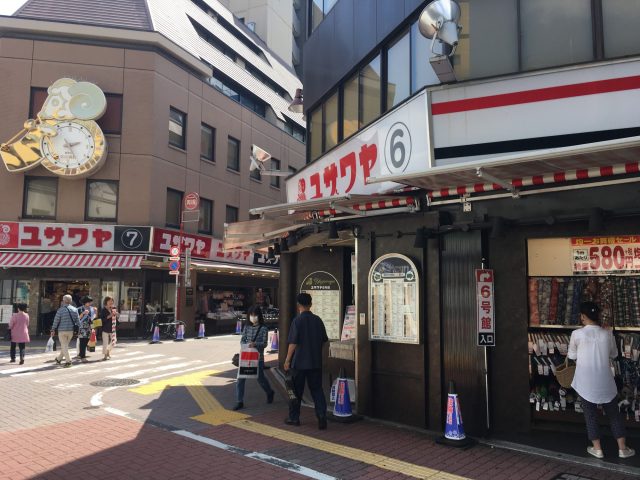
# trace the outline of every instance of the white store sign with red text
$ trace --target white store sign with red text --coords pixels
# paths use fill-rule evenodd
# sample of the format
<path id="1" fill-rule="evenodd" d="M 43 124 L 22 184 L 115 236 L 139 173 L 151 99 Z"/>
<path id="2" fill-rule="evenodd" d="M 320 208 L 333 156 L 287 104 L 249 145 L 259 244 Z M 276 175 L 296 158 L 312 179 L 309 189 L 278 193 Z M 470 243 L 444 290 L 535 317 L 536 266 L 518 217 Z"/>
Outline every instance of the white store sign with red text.
<path id="1" fill-rule="evenodd" d="M 361 131 L 355 136 L 312 163 L 286 181 L 287 201 L 292 202 L 342 196 L 347 194 L 358 195 L 369 195 L 387 192 L 404 186 L 393 182 L 367 184 L 367 178 L 411 173 L 424 170 L 429 167 L 430 148 L 429 133 L 427 122 L 427 97 L 425 91 Z"/>

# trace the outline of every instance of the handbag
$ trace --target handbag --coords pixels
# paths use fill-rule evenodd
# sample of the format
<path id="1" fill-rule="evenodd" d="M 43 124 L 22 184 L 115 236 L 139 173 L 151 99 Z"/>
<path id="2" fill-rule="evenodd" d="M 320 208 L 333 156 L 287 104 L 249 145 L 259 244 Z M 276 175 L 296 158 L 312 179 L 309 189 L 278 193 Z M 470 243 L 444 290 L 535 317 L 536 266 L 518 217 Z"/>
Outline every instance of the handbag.
<path id="1" fill-rule="evenodd" d="M 565 363 L 557 367 L 556 370 L 555 375 L 558 382 L 563 388 L 570 388 L 575 374 L 576 366 L 574 365 L 569 365 L 569 360 L 568 355 L 565 360 Z"/>
<path id="2" fill-rule="evenodd" d="M 237 353 L 233 355 L 232 360 L 232 364 L 237 367 L 239 367 L 239 357 L 240 357 L 239 353 Z M 260 327 L 254 336 L 252 343 L 255 343 L 255 341 L 263 326 L 261 325 Z"/>
<path id="3" fill-rule="evenodd" d="M 71 320 L 73 324 L 73 335 L 76 336 L 78 335 L 79 331 L 79 324 L 76 323 L 70 313 L 69 307 L 66 307 L 66 309 Z"/>

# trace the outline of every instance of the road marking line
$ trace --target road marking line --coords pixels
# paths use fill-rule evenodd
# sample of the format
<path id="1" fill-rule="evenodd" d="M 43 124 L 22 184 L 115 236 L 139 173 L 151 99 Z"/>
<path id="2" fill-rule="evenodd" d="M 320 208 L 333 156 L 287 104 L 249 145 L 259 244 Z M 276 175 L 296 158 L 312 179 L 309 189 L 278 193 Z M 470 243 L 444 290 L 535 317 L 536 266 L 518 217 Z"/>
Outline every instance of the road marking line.
<path id="1" fill-rule="evenodd" d="M 164 355 L 150 355 L 124 360 L 118 360 L 107 363 L 102 363 L 101 367 L 95 368 L 95 361 L 93 365 L 88 365 L 89 369 L 48 378 L 34 380 L 35 383 L 46 383 L 59 380 L 68 377 L 72 377 L 96 375 L 103 373 L 121 369 L 125 367 L 128 368 L 137 367 L 147 365 L 155 365 L 164 361 L 169 360 L 173 361 L 183 359 L 183 357 L 173 357 L 166 359 L 161 359 L 138 363 L 128 364 L 125 366 L 122 365 L 112 366 L 116 363 L 120 363 L 132 361 L 137 361 L 150 358 L 162 357 Z M 34 374 L 43 372 L 31 372 Z M 62 372 L 68 373 L 64 369 Z M 50 371 L 59 371 L 58 369 Z"/>
<path id="2" fill-rule="evenodd" d="M 248 420 L 242 420 L 228 425 L 255 433 L 311 448 L 371 465 L 383 469 L 422 479 L 435 480 L 469 480 L 465 477 L 459 476 L 413 464 L 386 456 L 326 441 Z"/>
<path id="3" fill-rule="evenodd" d="M 11 368 L 0 370 L 0 374 L 9 375 L 11 376 L 25 372 L 30 372 L 39 373 L 38 370 L 49 371 L 53 370 L 49 367 L 55 366 L 55 363 L 51 363 L 49 364 L 43 364 L 25 367 Z M 115 360 L 110 363 L 123 362 L 130 361 L 130 359 L 125 359 L 121 360 Z M 123 355 L 131 355 L 143 352 L 130 352 Z M 53 353 L 46 354 L 53 360 L 54 356 Z M 27 360 L 31 358 L 32 357 L 27 357 Z"/>
<path id="4" fill-rule="evenodd" d="M 152 373 L 178 369 L 184 367 L 199 363 L 202 363 L 202 360 L 194 360 L 175 364 L 152 368 L 139 370 L 116 375 L 110 375 L 106 378 L 121 379 L 126 379 L 139 376 L 144 373 Z"/>
<path id="5" fill-rule="evenodd" d="M 304 476 L 310 478 L 318 480 L 337 480 L 336 478 L 297 464 L 268 455 L 256 452 L 251 452 L 202 436 L 184 430 L 172 431 L 178 435 L 223 450 L 242 455 L 242 456 L 273 465 Z"/>

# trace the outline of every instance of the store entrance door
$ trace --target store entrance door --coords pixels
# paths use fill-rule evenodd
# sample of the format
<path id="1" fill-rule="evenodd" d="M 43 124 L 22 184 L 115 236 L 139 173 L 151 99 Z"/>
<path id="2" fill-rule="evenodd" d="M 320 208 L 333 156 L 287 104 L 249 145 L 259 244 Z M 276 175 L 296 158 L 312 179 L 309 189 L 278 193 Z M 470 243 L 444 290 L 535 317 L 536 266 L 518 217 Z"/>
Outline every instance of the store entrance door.
<path id="1" fill-rule="evenodd" d="M 86 295 L 91 295 L 90 284 L 88 280 L 45 280 L 41 282 L 39 306 L 39 315 L 38 330 L 41 335 L 48 335 L 51 329 L 56 312 L 62 301 L 62 297 L 67 294 L 72 295 L 74 306 L 79 306 L 82 297 Z"/>

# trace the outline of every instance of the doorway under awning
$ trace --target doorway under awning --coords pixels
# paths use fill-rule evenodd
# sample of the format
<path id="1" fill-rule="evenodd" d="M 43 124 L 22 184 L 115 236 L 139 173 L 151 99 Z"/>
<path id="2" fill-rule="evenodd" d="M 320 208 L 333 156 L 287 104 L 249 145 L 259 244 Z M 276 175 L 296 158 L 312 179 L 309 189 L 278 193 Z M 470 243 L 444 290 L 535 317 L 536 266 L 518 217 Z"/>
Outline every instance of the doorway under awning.
<path id="1" fill-rule="evenodd" d="M 261 215 L 259 219 L 229 224 L 225 224 L 224 243 L 224 249 L 228 250 L 251 246 L 258 248 L 267 246 L 280 238 L 285 238 L 298 230 L 308 227 L 314 227 L 332 222 L 398 213 L 411 213 L 419 210 L 419 202 L 416 196 L 405 195 L 396 196 L 362 195 L 345 195 L 337 197 L 287 203 L 251 209 L 250 214 L 255 215 Z"/>

